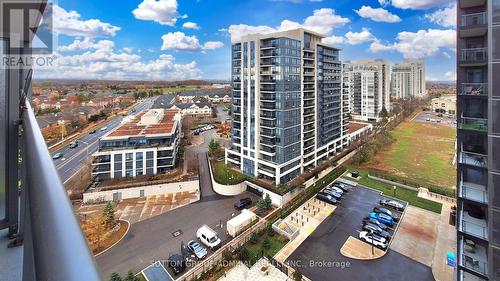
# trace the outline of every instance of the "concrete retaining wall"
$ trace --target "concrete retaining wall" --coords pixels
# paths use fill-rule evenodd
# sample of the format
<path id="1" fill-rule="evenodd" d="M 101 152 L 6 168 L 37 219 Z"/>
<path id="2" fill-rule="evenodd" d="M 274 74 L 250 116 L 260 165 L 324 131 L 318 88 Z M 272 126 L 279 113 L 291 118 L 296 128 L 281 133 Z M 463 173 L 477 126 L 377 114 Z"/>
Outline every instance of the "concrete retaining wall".
<path id="1" fill-rule="evenodd" d="M 246 186 L 245 182 L 239 183 L 241 184 L 231 185 L 224 185 L 217 183 L 214 179 L 212 171 L 212 167 L 210 161 L 208 160 L 207 159 L 209 167 L 209 171 L 213 188 L 215 192 L 221 195 L 226 196 L 234 196 L 242 193 L 246 190 Z"/>
<path id="2" fill-rule="evenodd" d="M 83 203 L 94 203 L 108 201 L 117 201 L 125 199 L 140 198 L 142 192 L 144 197 L 158 195 L 173 194 L 171 193 L 186 192 L 199 191 L 199 179 L 194 181 L 178 182 L 172 183 L 152 185 L 148 186 L 132 187 L 128 188 L 104 191 L 88 192 L 83 194 Z"/>

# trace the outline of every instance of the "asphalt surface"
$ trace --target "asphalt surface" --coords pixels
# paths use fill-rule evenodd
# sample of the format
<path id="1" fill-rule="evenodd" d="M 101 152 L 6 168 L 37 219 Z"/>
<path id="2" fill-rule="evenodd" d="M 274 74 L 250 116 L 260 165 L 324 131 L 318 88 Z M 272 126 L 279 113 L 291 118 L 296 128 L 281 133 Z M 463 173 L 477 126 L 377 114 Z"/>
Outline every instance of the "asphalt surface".
<path id="1" fill-rule="evenodd" d="M 88 134 L 79 139 L 79 143 L 78 147 L 71 149 L 67 146 L 57 151 L 63 153 L 63 157 L 53 161 L 59 174 L 61 181 L 65 183 L 82 168 L 84 160 L 98 149 L 98 141 L 104 134 L 118 126 L 125 117 L 119 116 L 107 124 L 96 129 L 96 133 L 92 134 Z M 134 109 L 138 112 L 151 107 L 152 103 L 149 99 L 136 105 Z M 101 131 L 100 128 L 104 126 L 108 128 L 104 131 Z"/>
<path id="2" fill-rule="evenodd" d="M 442 114 L 440 118 L 437 113 L 429 111 L 425 111 L 420 113 L 412 120 L 414 121 L 423 123 L 432 124 L 450 127 L 456 127 L 456 117 L 450 117 L 446 114 Z"/>
<path id="3" fill-rule="evenodd" d="M 362 187 L 356 187 L 345 196 L 335 210 L 295 251 L 287 260 L 290 265 L 297 267 L 306 276 L 314 281 L 345 280 L 395 281 L 421 281 L 434 280 L 431 269 L 425 265 L 415 261 L 390 249 L 385 256 L 379 259 L 370 261 L 363 261 L 347 258 L 340 253 L 340 249 L 349 236 L 357 237 L 361 226 L 362 219 L 367 216 L 382 196 L 378 193 Z"/>

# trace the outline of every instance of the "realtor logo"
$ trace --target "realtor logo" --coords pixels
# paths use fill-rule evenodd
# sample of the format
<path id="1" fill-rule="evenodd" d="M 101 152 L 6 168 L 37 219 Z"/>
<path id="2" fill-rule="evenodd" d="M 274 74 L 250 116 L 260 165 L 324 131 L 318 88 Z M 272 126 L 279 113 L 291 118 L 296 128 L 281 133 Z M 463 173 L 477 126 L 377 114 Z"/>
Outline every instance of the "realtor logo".
<path id="1" fill-rule="evenodd" d="M 52 3 L 43 3 L 46 1 L 15 1 L 3 0 L 0 5 L 1 13 L 1 20 L 0 24 L 2 25 L 0 37 L 8 38 L 8 53 L 11 55 L 23 55 L 31 53 L 35 56 L 51 54 L 54 46 L 53 39 L 53 7 Z"/>

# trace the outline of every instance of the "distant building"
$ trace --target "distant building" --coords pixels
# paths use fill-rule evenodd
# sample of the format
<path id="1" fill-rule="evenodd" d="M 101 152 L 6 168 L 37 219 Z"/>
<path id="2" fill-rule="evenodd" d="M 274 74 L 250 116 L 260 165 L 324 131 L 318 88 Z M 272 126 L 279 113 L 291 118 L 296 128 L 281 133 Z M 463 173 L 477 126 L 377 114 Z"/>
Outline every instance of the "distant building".
<path id="1" fill-rule="evenodd" d="M 422 97 L 427 95 L 425 75 L 426 75 L 425 64 L 424 60 L 405 60 L 401 63 L 396 63 L 392 68 L 390 87 L 391 87 L 391 97 L 397 99 L 406 99 L 416 97 Z"/>
<path id="2" fill-rule="evenodd" d="M 433 98 L 432 101 L 432 110 L 437 113 L 440 113 L 454 115 L 456 114 L 456 96 L 454 95 L 452 96 L 444 96 L 437 98 Z"/>
<path id="3" fill-rule="evenodd" d="M 190 115 L 195 117 L 200 116 L 205 116 L 212 115 L 212 108 L 208 103 L 204 103 L 198 102 L 200 103 L 176 103 L 169 107 L 171 109 L 179 109 L 181 112 L 183 116 Z"/>
<path id="4" fill-rule="evenodd" d="M 177 109 L 168 110 L 160 109 L 149 109 L 151 110 L 141 112 L 128 122 L 122 124 L 114 130 L 107 133 L 99 140 L 99 147 L 97 152 L 93 154 L 94 157 L 92 175 L 96 176 L 100 179 L 108 179 L 146 175 L 151 175 L 159 173 L 163 173 L 175 167 L 177 153 L 180 141 L 181 123 L 181 112 Z"/>
<path id="5" fill-rule="evenodd" d="M 345 62 L 343 68 L 344 79 L 346 83 L 345 91 L 347 91 L 349 96 L 349 107 L 351 115 L 354 119 L 369 121 L 378 121 L 380 113 L 385 108 L 388 112 L 390 109 L 390 87 L 389 63 L 384 60 L 376 59 L 378 60 L 367 60 L 352 62 Z"/>

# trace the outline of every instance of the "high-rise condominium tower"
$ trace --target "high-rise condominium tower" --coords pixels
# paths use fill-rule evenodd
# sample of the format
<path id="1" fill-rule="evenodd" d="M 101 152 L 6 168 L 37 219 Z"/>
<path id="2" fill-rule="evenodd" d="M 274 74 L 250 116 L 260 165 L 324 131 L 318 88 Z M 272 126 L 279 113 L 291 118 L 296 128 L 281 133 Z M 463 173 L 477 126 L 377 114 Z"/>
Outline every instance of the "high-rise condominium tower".
<path id="1" fill-rule="evenodd" d="M 427 93 L 426 89 L 425 66 L 425 62 L 422 60 L 405 60 L 401 63 L 397 63 L 392 67 L 391 80 L 391 97 L 398 99 L 404 99 L 416 97 L 424 97 Z"/>
<path id="2" fill-rule="evenodd" d="M 349 93 L 350 107 L 350 111 L 354 119 L 358 119 L 368 121 L 377 121 L 381 112 L 385 108 L 388 112 L 390 109 L 390 86 L 389 63 L 384 60 L 363 60 L 365 61 L 347 62 L 344 63 L 343 74 L 349 83 L 347 89 Z"/>
<path id="3" fill-rule="evenodd" d="M 457 121 L 458 125 L 457 142 L 457 249 L 458 255 L 457 280 L 500 280 L 500 109 L 500 78 L 496 70 L 500 71 L 500 0 L 460 0 L 457 5 L 458 9 L 457 36 Z"/>
<path id="4" fill-rule="evenodd" d="M 233 121 L 233 136 L 231 149 L 226 151 L 226 162 L 237 164 L 245 174 L 270 180 L 277 184 L 286 183 L 305 170 L 313 167 L 345 147 L 348 141 L 348 100 L 342 95 L 341 74 L 341 64 L 339 60 L 339 50 L 321 43 L 322 35 L 299 28 L 293 30 L 267 34 L 258 34 L 246 36 L 232 45 Z"/>

